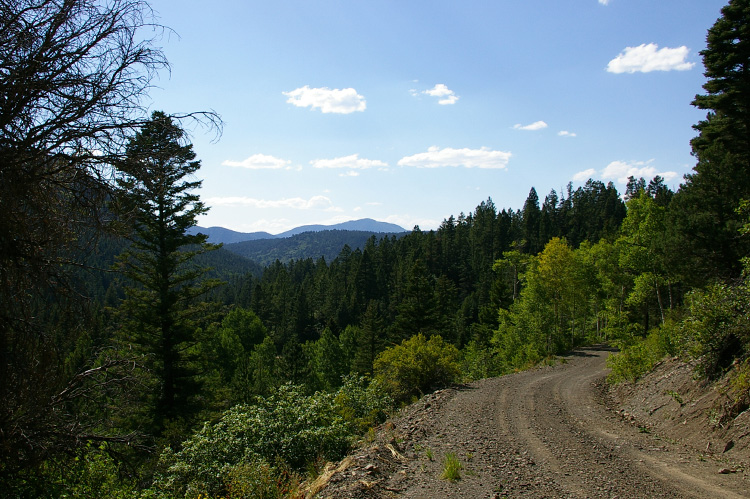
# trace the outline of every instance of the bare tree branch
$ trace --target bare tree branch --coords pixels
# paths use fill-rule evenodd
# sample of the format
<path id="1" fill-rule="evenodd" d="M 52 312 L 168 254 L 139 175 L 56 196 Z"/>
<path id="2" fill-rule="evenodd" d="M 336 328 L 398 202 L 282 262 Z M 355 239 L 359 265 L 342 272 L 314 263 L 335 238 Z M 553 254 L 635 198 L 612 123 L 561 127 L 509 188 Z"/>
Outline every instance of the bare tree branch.
<path id="1" fill-rule="evenodd" d="M 61 326 L 62 318 L 50 316 L 59 309 L 71 316 L 87 313 L 68 283 L 70 265 L 82 251 L 91 251 L 103 230 L 113 219 L 105 204 L 112 198 L 116 170 L 129 138 L 149 119 L 147 95 L 157 74 L 170 68 L 157 40 L 169 30 L 159 24 L 147 3 L 140 0 L 0 0 L 0 229 L 0 401 L 0 471 L 34 464 L 49 454 L 70 448 L 82 439 L 126 438 L 97 433 L 95 425 L 76 416 L 72 403 L 122 387 L 132 377 L 123 364 L 104 364 L 71 376 L 65 374 L 64 345 L 73 346 L 85 327 L 83 317 Z M 221 120 L 214 112 L 180 114 L 175 119 L 192 121 L 221 133 Z"/>

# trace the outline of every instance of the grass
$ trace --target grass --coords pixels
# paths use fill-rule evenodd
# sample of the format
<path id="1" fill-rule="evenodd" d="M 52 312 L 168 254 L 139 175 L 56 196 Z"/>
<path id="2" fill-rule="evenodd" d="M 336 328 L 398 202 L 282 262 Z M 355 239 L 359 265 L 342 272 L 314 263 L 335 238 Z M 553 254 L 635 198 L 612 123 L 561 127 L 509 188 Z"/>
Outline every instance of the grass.
<path id="1" fill-rule="evenodd" d="M 442 478 L 453 482 L 461 479 L 461 475 L 462 465 L 458 459 L 455 453 L 447 453 L 444 458 Z"/>

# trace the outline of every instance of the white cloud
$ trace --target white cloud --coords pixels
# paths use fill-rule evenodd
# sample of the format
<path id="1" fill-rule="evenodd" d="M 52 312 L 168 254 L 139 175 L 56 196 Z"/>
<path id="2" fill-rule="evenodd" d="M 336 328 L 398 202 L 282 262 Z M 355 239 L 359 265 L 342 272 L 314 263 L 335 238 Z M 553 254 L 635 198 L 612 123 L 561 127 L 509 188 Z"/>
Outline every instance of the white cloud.
<path id="1" fill-rule="evenodd" d="M 360 176 L 360 173 L 356 171 L 352 170 L 349 170 L 338 175 L 341 177 L 356 177 Z"/>
<path id="2" fill-rule="evenodd" d="M 537 121 L 533 123 L 528 125 L 515 124 L 513 128 L 516 129 L 534 131 L 543 129 L 548 127 L 547 123 L 543 121 Z"/>
<path id="3" fill-rule="evenodd" d="M 271 208 L 287 208 L 303 210 L 319 209 L 333 211 L 337 211 L 332 202 L 328 197 L 322 196 L 314 196 L 309 199 L 297 198 L 285 198 L 277 200 L 265 200 L 247 197 L 230 197 L 221 197 L 205 198 L 205 203 L 210 206 L 241 206 L 258 208 L 262 209 Z"/>
<path id="4" fill-rule="evenodd" d="M 606 6 L 607 5 L 608 5 L 610 0 L 598 0 L 599 3 Z"/>
<path id="5" fill-rule="evenodd" d="M 437 145 L 429 148 L 427 152 L 404 157 L 398 161 L 398 165 L 402 166 L 422 168 L 457 167 L 492 169 L 501 169 L 506 167 L 511 156 L 511 152 L 497 151 L 484 147 L 480 149 L 470 149 L 466 148 L 460 149 L 446 148 L 440 149 Z"/>
<path id="6" fill-rule="evenodd" d="M 242 232 L 249 232 L 264 231 L 273 234 L 278 234 L 296 227 L 291 220 L 283 218 L 276 219 L 254 219 L 249 223 L 244 223 L 234 227 L 226 227 Z"/>
<path id="7" fill-rule="evenodd" d="M 596 170 L 592 168 L 593 169 L 588 169 L 577 173 L 573 176 L 572 180 L 578 182 L 584 182 L 590 178 L 591 178 L 597 174 Z"/>
<path id="8" fill-rule="evenodd" d="M 235 167 L 241 167 L 251 169 L 280 169 L 285 167 L 291 163 L 291 161 L 285 160 L 268 155 L 260 154 L 255 154 L 242 161 L 225 160 L 221 165 Z"/>
<path id="9" fill-rule="evenodd" d="M 620 184 L 626 184 L 630 176 L 637 178 L 642 178 L 649 180 L 658 175 L 662 177 L 666 182 L 677 177 L 679 173 L 672 171 L 660 172 L 652 164 L 654 160 L 646 161 L 614 161 L 610 163 L 598 173 L 594 168 L 576 173 L 572 178 L 573 181 L 582 182 L 594 177 L 598 174 L 599 177 L 605 180 L 614 180 Z"/>
<path id="10" fill-rule="evenodd" d="M 561 130 L 563 131 L 558 132 L 558 136 L 567 137 L 576 137 L 577 135 L 576 133 L 567 131 L 565 130 Z"/>
<path id="11" fill-rule="evenodd" d="M 666 48 L 658 49 L 658 45 L 654 43 L 644 44 L 637 47 L 628 47 L 615 58 L 609 62 L 606 71 L 613 73 L 630 73 L 641 72 L 645 73 L 653 71 L 668 71 L 675 70 L 680 71 L 689 70 L 693 68 L 695 64 L 685 60 L 689 53 L 689 49 L 685 46 L 674 48 Z"/>
<path id="12" fill-rule="evenodd" d="M 601 174 L 604 179 L 613 179 L 622 184 L 626 183 L 629 176 L 638 178 L 642 177 L 646 179 L 650 179 L 657 175 L 661 176 L 664 180 L 668 181 L 678 176 L 676 172 L 670 171 L 664 172 L 660 172 L 651 164 L 654 160 L 650 160 L 645 162 L 641 161 L 632 161 L 628 162 L 620 161 L 614 161 L 608 164 Z"/>
<path id="13" fill-rule="evenodd" d="M 363 96 L 357 93 L 354 88 L 336 89 L 330 89 L 326 87 L 318 88 L 311 88 L 307 85 L 288 92 L 281 92 L 289 98 L 285 101 L 298 107 L 309 107 L 313 109 L 319 108 L 323 113 L 347 114 L 366 110 L 366 102 Z"/>
<path id="14" fill-rule="evenodd" d="M 442 220 L 423 218 L 418 218 L 411 215 L 397 214 L 387 216 L 383 220 L 384 222 L 391 223 L 398 225 L 410 232 L 415 226 L 419 226 L 421 230 L 436 230 L 442 222 Z"/>
<path id="15" fill-rule="evenodd" d="M 379 160 L 371 160 L 363 158 L 359 158 L 357 154 L 330 159 L 317 159 L 309 162 L 314 168 L 339 168 L 362 169 L 366 169 L 376 167 L 387 168 L 388 164 Z"/>
<path id="16" fill-rule="evenodd" d="M 421 93 L 431 96 L 439 98 L 438 104 L 443 105 L 451 105 L 456 103 L 459 99 L 457 95 L 444 84 L 436 84 L 432 89 L 426 90 Z"/>

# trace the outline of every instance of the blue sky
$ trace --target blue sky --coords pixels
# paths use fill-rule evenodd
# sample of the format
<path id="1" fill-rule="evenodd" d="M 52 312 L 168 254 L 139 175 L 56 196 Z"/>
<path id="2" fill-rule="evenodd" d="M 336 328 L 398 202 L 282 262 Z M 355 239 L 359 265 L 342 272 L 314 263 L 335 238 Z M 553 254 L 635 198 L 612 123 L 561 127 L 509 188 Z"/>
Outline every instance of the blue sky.
<path id="1" fill-rule="evenodd" d="M 367 217 L 411 228 L 435 229 L 447 216 L 470 212 L 490 196 L 498 208 L 520 208 L 533 185 L 542 200 L 551 188 L 561 192 L 571 180 L 576 188 L 589 178 L 613 182 L 622 193 L 628 174 L 650 178 L 660 173 L 675 190 L 694 164 L 688 141 L 696 134 L 691 126 L 706 115 L 689 104 L 705 80 L 699 52 L 705 47 L 706 30 L 717 20 L 725 0 L 489 0 L 448 1 L 310 0 L 238 1 L 152 0 L 160 22 L 175 31 L 158 40 L 171 64 L 171 72 L 161 74 L 150 94 L 153 108 L 172 113 L 214 109 L 226 123 L 220 140 L 196 128 L 191 138 L 202 165 L 200 196 L 212 209 L 198 221 L 201 226 L 220 226 L 244 232 L 263 231 L 277 233 L 305 224 L 329 224 Z"/>

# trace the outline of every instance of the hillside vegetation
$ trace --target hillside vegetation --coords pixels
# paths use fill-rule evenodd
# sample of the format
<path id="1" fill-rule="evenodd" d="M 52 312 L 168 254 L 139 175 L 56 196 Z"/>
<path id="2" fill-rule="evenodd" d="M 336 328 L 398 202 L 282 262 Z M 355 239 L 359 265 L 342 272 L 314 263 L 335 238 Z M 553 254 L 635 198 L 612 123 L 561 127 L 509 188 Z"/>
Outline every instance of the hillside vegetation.
<path id="1" fill-rule="evenodd" d="M 322 257 L 327 261 L 331 261 L 338 256 L 342 248 L 347 246 L 351 249 L 362 249 L 371 237 L 383 237 L 393 235 L 399 237 L 404 234 L 374 234 L 368 231 L 334 230 L 313 231 L 305 232 L 283 238 L 261 239 L 237 242 L 223 245 L 226 250 L 255 262 L 264 267 L 272 264 L 278 260 L 283 263 L 287 263 L 292 260 L 300 260 L 310 258 L 316 259 Z"/>

